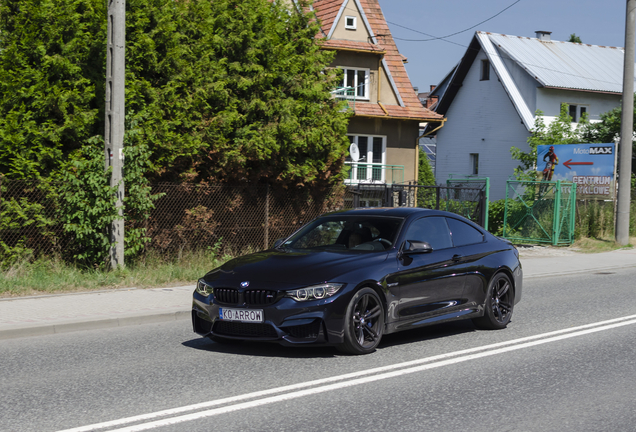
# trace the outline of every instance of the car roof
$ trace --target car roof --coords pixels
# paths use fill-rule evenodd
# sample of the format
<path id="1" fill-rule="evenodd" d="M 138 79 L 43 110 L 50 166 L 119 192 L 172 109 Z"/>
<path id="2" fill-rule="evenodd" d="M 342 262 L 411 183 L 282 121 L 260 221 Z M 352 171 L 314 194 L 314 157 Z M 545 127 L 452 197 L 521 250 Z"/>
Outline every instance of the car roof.
<path id="1" fill-rule="evenodd" d="M 343 210 L 325 214 L 322 216 L 340 215 L 363 216 L 374 216 L 397 217 L 407 217 L 414 214 L 429 215 L 455 215 L 448 212 L 436 210 L 410 207 L 379 207 L 377 208 L 361 208 L 349 210 Z"/>

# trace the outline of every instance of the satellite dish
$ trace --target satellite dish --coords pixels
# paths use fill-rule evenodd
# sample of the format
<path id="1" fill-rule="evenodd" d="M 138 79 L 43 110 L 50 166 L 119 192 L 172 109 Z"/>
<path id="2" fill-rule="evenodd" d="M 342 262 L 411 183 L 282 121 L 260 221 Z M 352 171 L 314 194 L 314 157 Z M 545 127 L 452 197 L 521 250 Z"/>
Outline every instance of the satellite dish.
<path id="1" fill-rule="evenodd" d="M 360 152 L 358 147 L 357 144 L 353 143 L 352 143 L 349 148 L 350 156 L 352 160 L 352 161 L 357 162 L 360 160 Z"/>

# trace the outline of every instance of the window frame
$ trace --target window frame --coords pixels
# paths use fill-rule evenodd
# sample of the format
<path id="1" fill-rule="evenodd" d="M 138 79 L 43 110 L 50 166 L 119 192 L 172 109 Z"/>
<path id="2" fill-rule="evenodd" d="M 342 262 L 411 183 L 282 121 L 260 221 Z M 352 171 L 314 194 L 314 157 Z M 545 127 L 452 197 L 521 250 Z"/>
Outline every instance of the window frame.
<path id="1" fill-rule="evenodd" d="M 345 16 L 344 19 L 345 17 L 344 25 L 345 29 L 350 30 L 356 30 L 357 28 L 357 17 L 353 16 Z M 348 21 L 349 19 L 353 20 L 353 23 L 350 25 L 349 26 Z"/>
<path id="2" fill-rule="evenodd" d="M 352 183 L 384 183 L 386 178 L 386 169 L 382 169 L 386 165 L 387 149 L 387 135 L 347 134 L 351 144 L 352 142 L 359 146 L 359 137 L 367 137 L 367 150 L 366 154 L 361 154 L 361 160 L 354 162 L 348 154 L 345 159 L 347 165 L 351 166 L 351 174 L 348 180 Z M 381 162 L 373 162 L 373 144 L 374 138 L 378 138 L 382 139 Z M 373 179 L 374 168 L 374 164 L 380 168 L 380 179 Z M 366 173 L 366 177 L 362 179 L 358 178 L 363 169 Z M 362 167 L 358 166 L 363 163 Z"/>
<path id="3" fill-rule="evenodd" d="M 479 175 L 479 153 L 471 153 L 469 154 L 470 158 L 471 175 Z"/>
<path id="4" fill-rule="evenodd" d="M 566 103 L 568 106 L 568 113 L 572 118 L 572 123 L 578 123 L 583 113 L 587 113 L 589 118 L 590 104 Z M 574 106 L 574 116 L 572 116 L 572 109 Z"/>
<path id="5" fill-rule="evenodd" d="M 363 68 L 344 66 L 338 66 L 339 69 L 343 70 L 343 75 L 340 87 L 338 88 L 347 88 L 348 77 L 349 71 L 354 71 L 354 89 L 355 87 L 354 98 L 357 100 L 369 100 L 370 96 L 370 68 Z M 364 71 L 365 78 L 364 87 L 364 95 L 358 95 L 358 89 L 360 85 L 358 81 L 358 71 Z"/>

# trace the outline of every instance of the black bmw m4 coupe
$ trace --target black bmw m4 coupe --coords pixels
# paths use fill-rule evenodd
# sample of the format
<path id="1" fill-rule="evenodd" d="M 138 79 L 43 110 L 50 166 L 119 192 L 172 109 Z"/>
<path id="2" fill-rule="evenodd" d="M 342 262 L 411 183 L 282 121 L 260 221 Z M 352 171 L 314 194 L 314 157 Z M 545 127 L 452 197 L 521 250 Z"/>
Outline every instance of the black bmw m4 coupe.
<path id="1" fill-rule="evenodd" d="M 522 270 L 517 249 L 507 240 L 496 237 L 465 218 L 449 212 L 415 208 L 375 208 L 344 211 L 324 215 L 307 224 L 286 239 L 277 240 L 273 248 L 234 259 L 211 271 L 198 281 L 193 297 L 192 323 L 195 332 L 218 342 L 237 340 L 272 341 L 287 345 L 322 344 L 335 346 L 341 351 L 352 354 L 366 354 L 375 351 L 383 335 L 427 325 L 469 318 L 480 329 L 503 329 L 510 322 L 514 306 L 520 301 L 522 292 Z"/>

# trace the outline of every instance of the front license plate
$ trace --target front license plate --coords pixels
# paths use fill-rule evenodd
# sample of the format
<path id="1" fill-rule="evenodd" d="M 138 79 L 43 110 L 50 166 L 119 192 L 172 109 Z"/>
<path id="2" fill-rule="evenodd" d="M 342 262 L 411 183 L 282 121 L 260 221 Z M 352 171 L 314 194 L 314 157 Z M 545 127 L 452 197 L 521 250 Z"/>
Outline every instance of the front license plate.
<path id="1" fill-rule="evenodd" d="M 263 310 L 253 310 L 239 309 L 223 308 L 219 308 L 219 319 L 226 321 L 237 321 L 259 323 L 263 322 Z"/>

